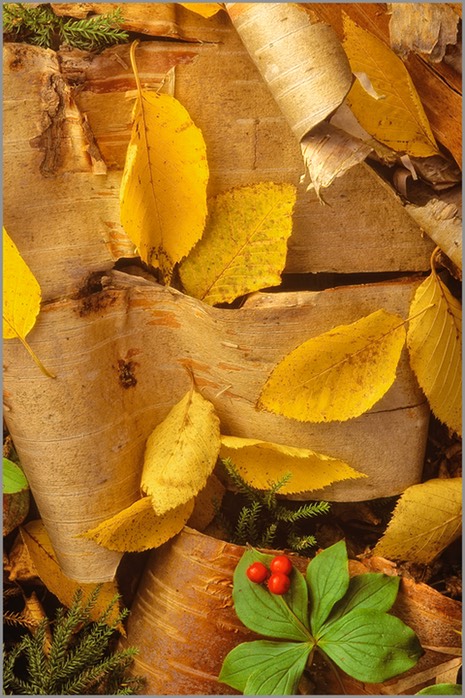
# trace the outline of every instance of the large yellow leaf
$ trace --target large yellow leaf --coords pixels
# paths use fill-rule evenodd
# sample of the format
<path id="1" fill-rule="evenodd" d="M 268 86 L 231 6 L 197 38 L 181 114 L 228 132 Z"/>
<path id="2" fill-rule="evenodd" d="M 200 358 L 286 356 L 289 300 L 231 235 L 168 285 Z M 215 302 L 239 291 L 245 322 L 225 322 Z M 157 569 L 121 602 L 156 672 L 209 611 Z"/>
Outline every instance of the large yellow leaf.
<path id="1" fill-rule="evenodd" d="M 47 533 L 41 520 L 33 520 L 21 529 L 21 535 L 38 575 L 49 591 L 55 595 L 63 605 L 70 608 L 76 591 L 82 588 L 84 601 L 94 592 L 97 585 L 89 583 L 79 583 L 71 579 L 64 574 L 59 564 Z M 107 582 L 102 584 L 95 606 L 90 611 L 91 618 L 97 620 L 118 592 L 116 582 Z M 109 622 L 113 621 L 120 611 L 117 604 L 110 617 Z"/>
<path id="2" fill-rule="evenodd" d="M 205 145 L 201 131 L 195 126 L 185 108 L 172 96 L 142 90 L 138 79 L 138 95 L 134 113 L 134 121 L 120 189 L 121 221 L 126 233 L 137 248 L 142 259 L 149 264 L 160 268 L 165 281 L 170 281 L 174 264 L 184 258 L 202 235 L 207 213 L 206 190 L 208 178 L 208 168 Z"/>
<path id="3" fill-rule="evenodd" d="M 290 353 L 277 365 L 266 382 L 257 406 L 301 421 L 317 422 L 342 421 L 361 415 L 372 407 L 386 392 L 395 380 L 397 366 L 405 339 L 405 333 L 402 317 L 379 310 L 349 325 L 342 325 L 305 342 Z"/>
<path id="4" fill-rule="evenodd" d="M 101 523 L 95 528 L 85 532 L 82 536 L 94 541 L 110 550 L 122 552 L 137 552 L 158 547 L 178 533 L 183 527 L 192 513 L 194 506 L 193 499 L 177 507 L 162 515 L 156 515 L 150 497 L 143 497 L 113 517 Z"/>
<path id="5" fill-rule="evenodd" d="M 214 15 L 219 11 L 225 7 L 220 3 L 204 3 L 198 2 L 200 3 L 178 3 L 187 9 L 200 15 L 205 18 L 208 18 Z"/>
<path id="6" fill-rule="evenodd" d="M 296 190 L 293 185 L 285 184 L 261 183 L 253 186 L 235 189 L 217 196 L 210 203 L 210 213 L 204 236 L 180 267 L 181 280 L 187 293 L 212 305 L 223 302 L 229 302 L 246 293 L 280 283 L 280 275 L 286 262 L 287 241 L 292 229 L 292 212 L 296 197 Z"/>
<path id="7" fill-rule="evenodd" d="M 392 518 L 384 535 L 374 549 L 373 554 L 395 559 L 428 564 L 461 534 L 462 502 L 462 478 L 452 478 L 450 479 L 433 479 L 421 484 L 412 486 L 406 489 L 398 501 Z"/>
<path id="8" fill-rule="evenodd" d="M 362 473 L 358 472 L 341 460 L 317 453 L 311 450 L 278 444 L 259 440 L 228 436 L 222 436 L 222 443 L 219 457 L 230 458 L 244 480 L 257 489 L 268 489 L 271 482 L 279 482 L 287 472 L 293 475 L 279 490 L 280 494 L 289 494 L 317 490 L 337 481 L 362 477 L 367 477 Z"/>
<path id="9" fill-rule="evenodd" d="M 45 375 L 53 377 L 51 373 L 46 370 L 26 340 L 27 335 L 33 327 L 40 310 L 41 296 L 41 290 L 39 284 L 21 255 L 17 247 L 3 227 L 3 338 L 8 339 L 18 338 Z"/>
<path id="10" fill-rule="evenodd" d="M 461 303 L 452 295 L 433 269 L 432 274 L 419 286 L 409 310 L 412 318 L 409 322 L 407 337 L 411 365 L 420 385 L 427 397 L 432 410 L 437 418 L 459 434 L 462 434 L 462 374 L 461 365 L 462 343 L 462 312 Z"/>
<path id="11" fill-rule="evenodd" d="M 143 491 L 150 496 L 156 513 L 160 515 L 187 502 L 205 486 L 208 478 L 214 469 L 220 448 L 220 438 L 219 421 L 212 404 L 192 388 L 172 409 L 162 423 L 158 425 L 147 440 L 141 484 Z"/>
<path id="12" fill-rule="evenodd" d="M 409 74 L 401 59 L 379 39 L 360 27 L 344 13 L 344 23 L 345 39 L 343 45 L 353 72 L 365 75 L 380 98 L 376 99 L 365 90 L 357 79 L 354 83 L 347 97 L 347 101 L 361 125 L 375 138 L 396 151 L 403 152 L 416 157 L 425 157 L 436 154 L 438 150 L 432 131 L 420 100 Z"/>

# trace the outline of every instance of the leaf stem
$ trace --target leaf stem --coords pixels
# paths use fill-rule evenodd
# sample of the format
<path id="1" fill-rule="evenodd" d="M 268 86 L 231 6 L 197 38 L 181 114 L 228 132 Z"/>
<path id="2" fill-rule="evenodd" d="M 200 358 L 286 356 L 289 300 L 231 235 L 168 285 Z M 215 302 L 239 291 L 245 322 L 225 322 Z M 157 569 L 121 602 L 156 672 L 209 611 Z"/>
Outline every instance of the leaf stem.
<path id="1" fill-rule="evenodd" d="M 135 51 L 141 40 L 137 39 L 131 44 L 130 51 L 130 57 L 131 67 L 133 71 L 136 83 L 136 86 L 140 97 L 142 100 L 142 88 L 139 76 L 136 62 L 135 57 Z"/>
<path id="2" fill-rule="evenodd" d="M 44 375 L 50 378 L 56 378 L 56 375 L 48 371 L 25 339 L 21 336 L 19 334 L 14 327 L 9 321 L 3 314 L 3 318 L 5 322 L 6 322 L 16 335 L 16 336 L 21 342 L 33 360 L 39 368 Z"/>
<path id="3" fill-rule="evenodd" d="M 334 675 L 341 690 L 341 695 L 347 695 L 346 690 L 336 666 L 330 658 L 317 646 L 315 648 L 323 659 L 329 666 Z"/>

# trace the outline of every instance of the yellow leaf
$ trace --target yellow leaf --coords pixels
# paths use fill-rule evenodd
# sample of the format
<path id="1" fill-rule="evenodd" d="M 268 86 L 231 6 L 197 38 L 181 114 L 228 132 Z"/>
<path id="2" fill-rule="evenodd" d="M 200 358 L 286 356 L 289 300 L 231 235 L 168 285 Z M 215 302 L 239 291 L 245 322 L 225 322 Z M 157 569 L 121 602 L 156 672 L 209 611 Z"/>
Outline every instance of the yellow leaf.
<path id="1" fill-rule="evenodd" d="M 47 371 L 33 351 L 25 338 L 33 327 L 40 310 L 41 296 L 41 290 L 39 284 L 26 263 L 21 256 L 17 247 L 3 227 L 3 339 L 19 339 L 43 373 L 49 377 L 53 377 L 51 373 Z"/>
<path id="2" fill-rule="evenodd" d="M 214 518 L 221 504 L 225 492 L 225 488 L 219 479 L 212 473 L 209 477 L 206 485 L 195 498 L 194 510 L 187 523 L 189 527 L 194 528 L 199 531 L 204 531 Z"/>
<path id="3" fill-rule="evenodd" d="M 158 425 L 147 440 L 141 484 L 142 490 L 150 496 L 156 513 L 160 515 L 187 502 L 199 492 L 206 485 L 207 479 L 214 469 L 220 448 L 219 420 L 211 403 L 200 395 L 197 391 L 191 390 L 173 407 L 162 423 Z"/>
<path id="4" fill-rule="evenodd" d="M 126 233 L 136 246 L 143 261 L 160 268 L 165 281 L 169 282 L 174 264 L 184 258 L 202 235 L 207 213 L 206 190 L 208 178 L 208 168 L 205 145 L 201 131 L 195 126 L 185 108 L 172 96 L 142 90 L 135 70 L 138 87 L 138 93 L 133 126 L 120 188 L 121 221 Z M 134 43 L 130 52 L 133 60 Z"/>
<path id="5" fill-rule="evenodd" d="M 187 9 L 200 15 L 205 18 L 208 18 L 214 15 L 222 9 L 224 9 L 222 4 L 218 3 L 178 3 Z"/>
<path id="6" fill-rule="evenodd" d="M 255 488 L 264 490 L 269 488 L 271 482 L 276 482 L 282 479 L 288 472 L 293 475 L 279 490 L 279 494 L 290 494 L 315 490 L 322 488 L 334 482 L 348 479 L 352 479 L 366 476 L 350 467 L 347 463 L 335 458 L 317 453 L 311 450 L 252 439 L 228 436 L 222 436 L 222 443 L 220 453 L 220 458 L 230 458 L 245 481 Z"/>
<path id="7" fill-rule="evenodd" d="M 344 23 L 345 39 L 343 45 L 354 73 L 364 73 L 367 77 L 376 93 L 384 98 L 376 99 L 369 94 L 356 79 L 347 97 L 347 101 L 359 122 L 372 136 L 396 151 L 403 152 L 416 157 L 427 157 L 438 153 L 438 148 L 419 97 L 408 72 L 400 58 L 380 40 L 359 26 L 344 13 Z"/>
<path id="8" fill-rule="evenodd" d="M 421 484 L 408 487 L 399 499 L 390 522 L 384 535 L 373 550 L 374 554 L 384 556 L 391 559 L 406 560 L 419 563 L 429 563 L 461 534 L 462 500 L 462 478 L 452 478 L 450 479 L 433 479 Z"/>
<path id="9" fill-rule="evenodd" d="M 41 520 L 30 521 L 26 526 L 21 528 L 21 535 L 34 565 L 36 572 L 50 592 L 57 596 L 60 602 L 67 607 L 71 606 L 75 592 L 82 588 L 84 601 L 93 593 L 97 585 L 88 583 L 79 583 L 69 578 L 63 573 L 59 564 L 47 533 Z M 90 610 L 90 615 L 93 620 L 97 620 L 118 592 L 116 582 L 107 582 L 102 584 L 95 606 Z M 114 621 L 119 612 L 118 604 L 116 604 L 108 620 L 110 624 Z M 121 632 L 122 625 L 118 628 Z"/>
<path id="10" fill-rule="evenodd" d="M 290 353 L 276 366 L 264 387 L 257 406 L 301 421 L 317 422 L 342 421 L 359 416 L 371 408 L 386 392 L 395 380 L 397 366 L 405 339 L 405 333 L 402 317 L 379 310 L 349 325 L 342 325 L 305 342 Z"/>
<path id="11" fill-rule="evenodd" d="M 286 262 L 287 241 L 292 229 L 292 211 L 296 197 L 296 190 L 293 185 L 285 184 L 261 183 L 253 186 L 235 189 L 217 196 L 211 201 L 210 212 L 204 236 L 180 267 L 181 280 L 187 293 L 212 305 L 223 302 L 229 302 L 246 293 L 280 283 L 280 275 Z"/>
<path id="12" fill-rule="evenodd" d="M 154 511 L 150 497 L 144 497 L 111 518 L 101 523 L 95 528 L 85 532 L 82 536 L 95 542 L 110 550 L 122 552 L 137 552 L 158 547 L 178 533 L 186 523 L 194 508 L 194 503 L 192 499 L 162 515 L 157 515 Z"/>
<path id="13" fill-rule="evenodd" d="M 427 397 L 432 410 L 437 418 L 459 434 L 462 434 L 462 378 L 461 365 L 462 343 L 462 312 L 461 303 L 453 297 L 449 290 L 434 271 L 418 288 L 410 308 L 410 318 L 407 339 L 411 365 L 421 387 Z"/>

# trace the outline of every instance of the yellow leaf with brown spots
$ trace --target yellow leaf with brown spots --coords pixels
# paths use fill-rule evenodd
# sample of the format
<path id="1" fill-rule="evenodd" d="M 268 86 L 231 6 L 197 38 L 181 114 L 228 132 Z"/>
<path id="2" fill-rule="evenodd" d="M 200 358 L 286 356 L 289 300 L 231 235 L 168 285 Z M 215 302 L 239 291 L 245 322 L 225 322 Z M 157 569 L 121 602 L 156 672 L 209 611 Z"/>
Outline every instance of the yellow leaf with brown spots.
<path id="1" fill-rule="evenodd" d="M 264 490 L 269 489 L 270 483 L 279 481 L 289 472 L 292 477 L 280 487 L 279 494 L 291 494 L 316 490 L 338 481 L 357 478 L 366 477 L 364 474 L 355 470 L 342 460 L 318 453 L 308 449 L 289 446 L 259 440 L 228 436 L 222 436 L 222 442 L 220 454 L 220 458 L 230 458 L 243 479 L 254 488 Z"/>
<path id="2" fill-rule="evenodd" d="M 258 407 L 301 421 L 316 422 L 344 421 L 359 416 L 371 408 L 387 391 L 395 380 L 397 366 L 405 340 L 404 322 L 401 317 L 383 310 L 379 310 L 348 325 L 342 325 L 308 340 L 296 348 L 280 361 L 266 382 L 258 402 Z"/>
<path id="3" fill-rule="evenodd" d="M 125 552 L 137 552 L 142 551 L 160 546 L 179 532 L 187 522 L 194 508 L 193 499 L 161 515 L 156 515 L 150 497 L 143 497 L 111 518 L 102 522 L 95 528 L 85 532 L 82 536 L 94 541 L 110 550 Z"/>
<path id="4" fill-rule="evenodd" d="M 410 318 L 407 339 L 411 366 L 435 416 L 461 436 L 462 432 L 462 309 L 460 301 L 455 298 L 433 268 L 432 273 L 418 288 L 410 308 Z"/>
<path id="5" fill-rule="evenodd" d="M 150 496 L 155 512 L 160 515 L 185 504 L 199 493 L 205 486 L 215 466 L 220 448 L 220 437 L 219 420 L 212 404 L 193 388 L 173 407 L 162 423 L 157 426 L 147 440 L 141 483 L 141 489 Z"/>
<path id="6" fill-rule="evenodd" d="M 194 124 L 187 111 L 180 102 L 170 95 L 142 90 L 138 79 L 138 95 L 134 113 L 134 121 L 120 188 L 120 208 L 121 222 L 126 233 L 137 248 L 143 261 L 161 270 L 165 282 L 169 283 L 174 265 L 186 256 L 203 233 L 207 212 L 206 190 L 209 172 L 206 156 L 206 146 L 201 132 Z M 131 55 L 134 60 L 134 45 L 131 49 Z"/>
<path id="7" fill-rule="evenodd" d="M 434 479 L 407 488 L 398 501 L 391 520 L 383 536 L 377 544 L 373 553 L 394 560 L 407 560 L 411 562 L 427 564 L 431 562 L 449 545 L 460 536 L 462 519 L 462 477 L 458 478 Z"/>
<path id="8" fill-rule="evenodd" d="M 343 13 L 345 38 L 343 45 L 354 74 L 360 73 L 364 74 L 379 98 L 372 97 L 356 79 L 346 99 L 348 104 L 363 128 L 376 139 L 398 152 L 403 152 L 416 157 L 426 157 L 439 153 L 435 139 L 416 89 L 402 60 L 387 46 L 379 39 L 356 24 L 353 20 Z"/>
<path id="9" fill-rule="evenodd" d="M 296 188 L 289 184 L 260 183 L 256 185 L 238 188 L 219 195 L 209 202 L 209 217 L 204 235 L 180 267 L 181 280 L 187 293 L 211 305 L 232 301 L 244 294 L 280 283 L 286 260 L 287 242 L 292 230 L 292 213 L 296 198 Z"/>

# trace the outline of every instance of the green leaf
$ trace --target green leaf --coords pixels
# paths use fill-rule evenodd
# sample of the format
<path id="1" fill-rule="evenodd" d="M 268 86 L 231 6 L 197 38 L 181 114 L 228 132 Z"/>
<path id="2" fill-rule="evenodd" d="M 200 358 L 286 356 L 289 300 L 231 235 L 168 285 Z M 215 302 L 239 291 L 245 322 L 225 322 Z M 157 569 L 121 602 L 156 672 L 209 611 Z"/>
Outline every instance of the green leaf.
<path id="1" fill-rule="evenodd" d="M 312 633 L 316 636 L 321 627 L 328 617 L 335 603 L 345 595 L 349 585 L 348 559 L 345 542 L 339 541 L 314 557 L 308 565 L 306 577 L 310 595 L 310 617 Z"/>
<path id="2" fill-rule="evenodd" d="M 370 609 L 385 612 L 389 611 L 393 604 L 397 596 L 400 581 L 400 577 L 374 573 L 368 573 L 352 577 L 349 582 L 348 590 L 344 597 L 336 603 L 327 620 L 325 626 L 334 622 L 344 615 L 356 609 Z"/>
<path id="3" fill-rule="evenodd" d="M 21 468 L 9 459 L 3 457 L 3 494 L 13 494 L 29 488 L 27 480 Z"/>
<path id="4" fill-rule="evenodd" d="M 414 666 L 423 652 L 416 634 L 398 618 L 377 610 L 357 609 L 342 617 L 337 621 L 324 627 L 317 646 L 322 650 L 342 669 L 348 674 L 359 681 L 374 683 L 382 682 L 408 670 Z"/>
<path id="5" fill-rule="evenodd" d="M 219 680 L 248 695 L 295 695 L 302 674 L 312 647 L 310 643 L 276 642 L 262 640 L 251 642 L 243 643 L 234 648 L 225 659 L 220 673 Z"/>
<path id="6" fill-rule="evenodd" d="M 265 586 L 251 582 L 246 575 L 247 568 L 254 562 L 259 561 L 268 566 L 274 556 L 263 554 L 253 548 L 244 553 L 235 570 L 233 580 L 233 598 L 236 612 L 239 618 L 249 629 L 266 636 L 288 640 L 307 641 L 312 640 L 308 627 L 308 592 L 304 577 L 295 567 L 292 572 L 290 590 L 282 596 L 271 594 Z"/>
<path id="7" fill-rule="evenodd" d="M 462 695 L 462 684 L 451 684 L 443 683 L 426 687 L 414 695 Z"/>

